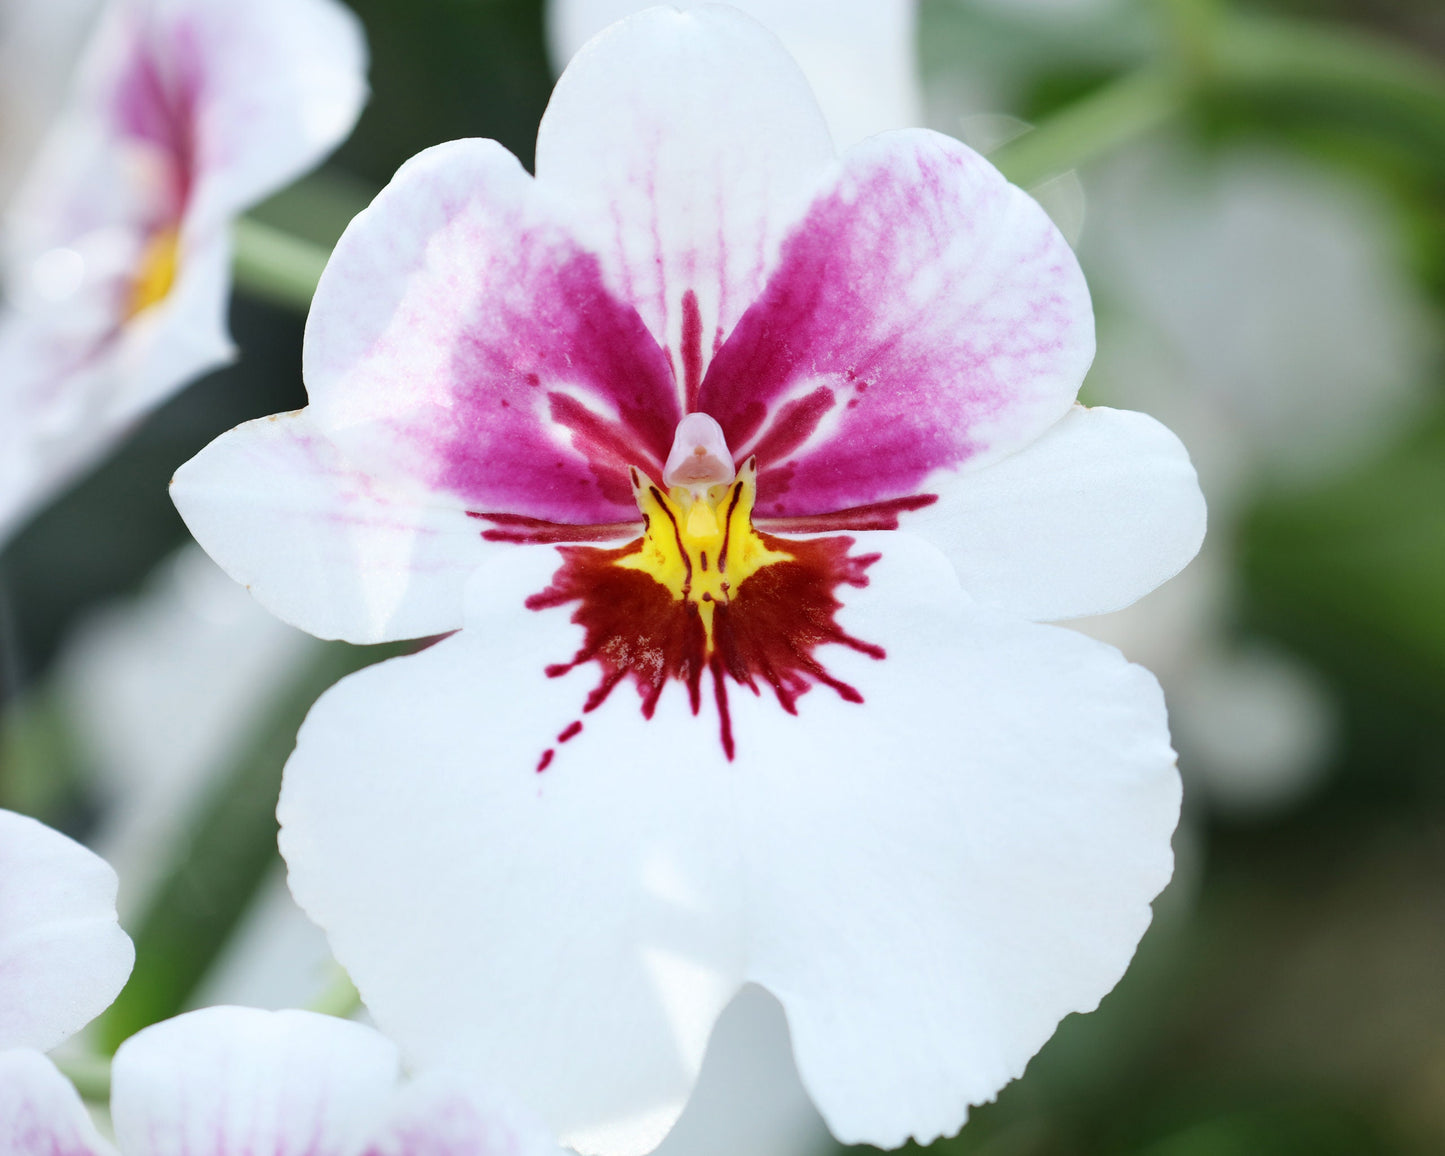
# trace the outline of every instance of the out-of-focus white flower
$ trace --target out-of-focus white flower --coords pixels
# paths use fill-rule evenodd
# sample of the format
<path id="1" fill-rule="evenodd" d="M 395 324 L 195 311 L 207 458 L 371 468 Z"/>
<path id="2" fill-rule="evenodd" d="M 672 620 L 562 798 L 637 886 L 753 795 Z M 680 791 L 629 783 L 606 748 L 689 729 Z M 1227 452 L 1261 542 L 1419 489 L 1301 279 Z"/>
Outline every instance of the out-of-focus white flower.
<path id="1" fill-rule="evenodd" d="M 429 1073 L 402 1085 L 395 1046 L 366 1026 L 307 1012 L 218 1007 L 186 1014 L 143 1030 L 122 1045 L 113 1062 L 111 1108 L 116 1145 L 102 1139 L 74 1088 L 42 1054 L 24 1051 L 0 1052 L 0 1155 L 17 1156 L 62 1153 L 78 1156 L 296 1156 L 557 1156 L 559 1149 L 540 1128 L 474 1079 L 451 1073 Z"/>
<path id="2" fill-rule="evenodd" d="M 50 1050 L 81 1028 L 112 1002 L 129 976 L 135 956 L 131 942 L 119 926 L 115 909 L 116 875 L 97 855 L 43 824 L 10 811 L 0 810 L 0 1049 Z M 7 1117 L 0 1110 L 0 1138 Z"/>
<path id="3" fill-rule="evenodd" d="M 159 566 L 139 595 L 108 606 L 78 623 L 57 660 L 57 681 L 80 752 L 98 790 L 102 811 L 90 843 L 120 875 L 120 911 L 125 915 L 144 909 L 165 859 L 217 775 L 227 771 L 303 665 L 321 650 L 314 638 L 281 623 L 261 609 L 199 549 L 191 545 Z"/>
<path id="4" fill-rule="evenodd" d="M 6 204 L 61 104 L 79 52 L 99 6 L 99 0 L 0 0 L 0 208 Z"/>
<path id="5" fill-rule="evenodd" d="M 8 298 L 0 322 L 0 542 L 40 504 L 95 459 L 139 417 L 193 377 L 232 356 L 225 322 L 232 222 L 238 214 L 311 167 L 349 132 L 365 96 L 365 45 L 358 21 L 335 0 L 111 0 L 78 71 L 73 95 L 8 211 L 3 282 Z"/>
<path id="6" fill-rule="evenodd" d="M 1235 650 L 1227 635 L 1232 596 L 1234 524 L 1241 506 L 1259 485 L 1301 485 L 1347 468 L 1384 443 L 1414 412 L 1428 359 L 1435 353 L 1422 300 L 1400 267 L 1387 211 L 1366 190 L 1301 160 L 1243 149 L 1208 158 L 1175 146 L 1138 149 L 1095 173 L 1090 187 L 1092 212 L 1082 252 L 1104 302 L 1100 355 L 1089 382 L 1094 398 L 1145 410 L 1170 423 L 1188 441 L 1211 505 L 1211 542 L 1193 568 L 1169 587 L 1087 628 L 1156 670 L 1169 693 L 1177 734 L 1205 797 L 1228 811 L 1264 811 L 1291 803 L 1316 780 L 1329 754 L 1334 729 L 1328 696 L 1314 676 L 1277 650 Z"/>
<path id="7" fill-rule="evenodd" d="M 836 145 L 842 149 L 878 132 L 920 124 L 921 100 L 915 68 L 916 0 L 728 0 L 733 5 L 764 24 L 781 39 L 806 76 L 829 123 Z M 555 69 L 560 72 L 587 41 L 615 21 L 653 5 L 647 0 L 548 0 L 546 11 L 548 42 Z M 706 0 L 674 0 L 674 6 L 686 10 Z"/>
<path id="8" fill-rule="evenodd" d="M 890 1145 L 949 1132 L 1023 1066 L 1068 1011 L 1092 1007 L 1122 974 L 1168 872 L 1179 790 L 1156 685 L 1109 649 L 1036 621 L 1122 606 L 1177 571 L 1199 546 L 1203 506 L 1183 447 L 1152 419 L 1073 404 L 1093 347 L 1089 297 L 1070 249 L 1037 205 L 963 144 L 921 129 L 877 135 L 838 157 L 805 81 L 773 35 L 721 6 L 637 14 L 588 43 L 561 78 L 539 133 L 535 180 L 493 142 L 455 141 L 412 159 L 341 239 L 318 289 L 303 356 L 311 407 L 239 427 L 178 471 L 172 493 L 198 540 L 266 606 L 320 634 L 374 640 L 459 631 L 420 653 L 370 668 L 323 695 L 300 734 L 279 810 L 293 891 L 326 930 L 375 1017 L 419 1062 L 457 1064 L 509 1080 L 567 1140 L 590 1152 L 641 1152 L 657 1144 L 682 1110 L 717 1015 L 746 982 L 766 988 L 785 1006 L 804 1083 L 838 1136 Z"/>

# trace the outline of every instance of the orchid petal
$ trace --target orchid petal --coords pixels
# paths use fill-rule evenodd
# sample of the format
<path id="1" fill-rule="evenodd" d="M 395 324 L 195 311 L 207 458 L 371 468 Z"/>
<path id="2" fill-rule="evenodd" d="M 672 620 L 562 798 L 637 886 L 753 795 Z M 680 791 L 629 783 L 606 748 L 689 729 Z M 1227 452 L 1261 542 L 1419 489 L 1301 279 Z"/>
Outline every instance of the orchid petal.
<path id="1" fill-rule="evenodd" d="M 242 1150 L 265 1156 L 351 1156 L 398 1081 L 396 1048 L 384 1037 L 364 1025 L 308 1012 L 217 1007 L 189 1013 L 142 1030 L 121 1046 L 114 1059 L 111 1109 L 118 1143 L 127 1156 L 221 1156 Z"/>
<path id="2" fill-rule="evenodd" d="M 536 154 L 537 183 L 566 202 L 585 242 L 597 252 L 613 289 L 636 307 L 651 333 L 667 351 L 688 411 L 712 354 L 758 294 L 788 225 L 797 217 L 834 155 L 826 124 L 803 75 L 775 36 L 738 11 L 717 4 L 685 12 L 659 7 L 632 16 L 591 41 L 561 76 L 539 130 Z"/>
<path id="3" fill-rule="evenodd" d="M 916 17 L 914 0 L 735 0 L 732 5 L 771 28 L 801 67 L 826 116 L 835 141 L 843 148 L 877 132 L 920 124 L 922 102 L 916 77 Z M 610 24 L 651 5 L 644 0 L 551 0 L 547 6 L 548 47 L 558 72 L 587 41 Z M 687 11 L 704 0 L 676 0 L 675 6 Z"/>
<path id="4" fill-rule="evenodd" d="M 247 585 L 260 603 L 283 620 L 321 637 L 364 643 L 424 636 L 458 629 L 462 620 L 462 593 L 467 577 L 496 547 L 482 538 L 487 524 L 415 485 L 384 483 L 352 464 L 316 426 L 308 410 L 251 421 L 221 436 L 177 471 L 171 497 L 199 543 L 233 578 Z"/>
<path id="5" fill-rule="evenodd" d="M 110 1005 L 128 978 L 134 959 L 133 945 L 118 925 L 115 908 L 117 879 L 110 867 L 91 851 L 31 818 L 0 809 L 0 1048 L 52 1049 Z"/>
<path id="6" fill-rule="evenodd" d="M 453 1073 L 427 1072 L 411 1082 L 395 1098 L 383 1127 L 373 1133 L 361 1156 L 564 1156 L 555 1142 L 538 1123 L 520 1114 L 510 1102 L 480 1086 L 476 1081 Z"/>
<path id="7" fill-rule="evenodd" d="M 281 842 L 298 902 L 321 923 L 378 1020 L 417 1061 L 463 1066 L 508 1083 L 580 1152 L 630 1154 L 654 1147 L 689 1094 L 713 1020 L 743 982 L 757 981 L 785 1005 L 804 1084 L 839 1138 L 892 1146 L 957 1130 L 967 1111 L 1016 1075 L 1067 1012 L 1092 1008 L 1119 978 L 1149 920 L 1149 902 L 1169 878 L 1179 792 L 1158 684 L 1109 648 L 1069 631 L 1008 621 L 967 603 L 947 560 L 926 542 L 898 532 L 857 535 L 858 549 L 881 552 L 864 587 L 843 590 L 845 629 L 884 646 L 886 658 L 830 646 L 828 669 L 862 693 L 861 705 L 819 688 L 787 716 L 770 696 L 733 695 L 737 760 L 725 757 L 712 718 L 694 716 L 680 687 L 663 694 L 650 720 L 621 693 L 571 727 L 594 676 L 583 670 L 549 678 L 548 660 L 573 653 L 580 632 L 564 611 L 521 608 L 558 565 L 548 550 L 516 550 L 481 570 L 470 593 L 468 629 L 419 654 L 371 667 L 327 692 L 303 727 L 283 785 Z M 565 729 L 570 741 L 542 765 L 536 755 Z"/>
<path id="8" fill-rule="evenodd" d="M 114 1150 L 99 1134 L 76 1090 L 48 1058 L 33 1049 L 0 1051 L 0 1155 L 13 1156 L 115 1156 Z"/>
<path id="9" fill-rule="evenodd" d="M 907 130 L 872 138 L 847 153 L 833 179 L 787 238 L 765 289 L 718 353 L 702 385 L 697 407 L 718 420 L 739 459 L 755 453 L 765 482 L 757 510 L 766 517 L 813 515 L 913 495 L 933 471 L 1002 456 L 1029 443 L 1069 410 L 1094 353 L 1094 333 L 1088 291 L 1074 254 L 1042 209 L 968 146 L 928 130 Z"/>
<path id="10" fill-rule="evenodd" d="M 369 209 L 358 215 L 339 242 L 317 289 L 307 333 L 303 364 L 313 422 L 359 464 L 382 476 L 404 477 L 444 494 L 453 505 L 575 524 L 636 520 L 627 466 L 662 466 L 680 413 L 670 372 L 634 309 L 605 289 L 596 258 L 582 250 L 561 222 L 565 217 L 512 156 L 492 141 L 463 140 L 429 149 L 405 164 Z"/>
<path id="11" fill-rule="evenodd" d="M 906 517 L 905 529 L 929 539 L 951 558 L 969 595 L 986 605 L 1034 621 L 1049 621 L 1113 611 L 1133 603 L 1181 570 L 1197 554 L 1205 532 L 1206 508 L 1187 450 L 1167 428 L 1146 415 L 1130 411 L 1077 406 L 1035 443 L 1000 462 L 928 483 L 940 495 L 937 503 Z"/>

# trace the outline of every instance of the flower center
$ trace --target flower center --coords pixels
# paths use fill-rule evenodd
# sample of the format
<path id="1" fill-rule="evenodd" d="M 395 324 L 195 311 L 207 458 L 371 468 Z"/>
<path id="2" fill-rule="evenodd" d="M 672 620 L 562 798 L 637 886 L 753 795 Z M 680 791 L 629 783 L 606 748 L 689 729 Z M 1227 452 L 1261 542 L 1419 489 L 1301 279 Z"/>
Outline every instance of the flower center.
<path id="1" fill-rule="evenodd" d="M 826 684 L 848 702 L 862 702 L 860 692 L 830 675 L 813 652 L 824 644 L 838 644 L 881 660 L 883 649 L 852 637 L 836 623 L 839 587 L 867 585 L 866 571 L 878 555 L 850 556 L 853 539 L 844 536 L 795 540 L 760 533 L 751 523 L 757 492 L 756 463 L 751 459 L 734 475 L 726 445 L 713 419 L 694 414 L 683 420 L 660 485 L 633 468 L 630 476 L 644 526 L 643 537 L 621 548 L 559 547 L 564 562 L 548 588 L 526 601 L 535 611 L 576 603 L 573 620 L 585 629 L 585 640 L 570 662 L 549 666 L 546 674 L 556 678 L 590 661 L 599 664 L 602 677 L 581 708 L 584 714 L 596 709 L 624 679 L 631 678 L 642 697 L 643 714 L 650 718 L 668 681 L 684 684 L 694 714 L 700 710 L 702 675 L 711 673 L 722 745 L 729 760 L 735 751 L 728 700 L 729 681 L 758 693 L 769 685 L 783 710 L 795 715 L 797 699 L 815 684 Z M 583 726 L 578 719 L 558 732 L 559 744 L 577 737 Z M 555 749 L 543 751 L 538 771 L 552 764 Z"/>
<path id="2" fill-rule="evenodd" d="M 131 286 L 127 315 L 127 320 L 160 303 L 168 294 L 174 283 L 178 263 L 179 247 L 179 231 L 172 226 L 156 231 L 148 240 L 142 253 L 138 272 Z"/>

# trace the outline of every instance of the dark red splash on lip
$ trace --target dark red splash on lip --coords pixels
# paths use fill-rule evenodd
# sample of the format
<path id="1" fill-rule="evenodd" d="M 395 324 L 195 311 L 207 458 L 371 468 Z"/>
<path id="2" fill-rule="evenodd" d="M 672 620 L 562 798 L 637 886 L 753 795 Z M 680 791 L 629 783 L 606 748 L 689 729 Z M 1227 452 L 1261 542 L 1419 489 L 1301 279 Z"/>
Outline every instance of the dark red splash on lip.
<path id="1" fill-rule="evenodd" d="M 557 547 L 563 562 L 548 588 L 526 600 L 527 608 L 538 611 L 577 603 L 571 619 L 585 629 L 585 641 L 569 661 L 546 667 L 548 677 L 558 677 L 588 662 L 597 662 L 602 676 L 583 702 L 582 713 L 596 710 L 622 681 L 630 678 L 641 696 L 643 717 L 651 718 L 669 681 L 684 685 L 693 714 L 701 710 L 703 672 L 711 673 L 722 747 L 730 761 L 736 753 L 728 700 L 729 680 L 758 693 L 768 685 L 785 711 L 796 715 L 798 698 L 816 684 L 827 685 L 848 702 L 863 702 L 860 692 L 829 674 L 815 652 L 826 644 L 842 645 L 879 660 L 886 656 L 882 648 L 852 637 L 837 624 L 839 586 L 867 586 L 867 571 L 880 555 L 849 555 L 854 540 L 847 537 L 794 540 L 762 535 L 768 548 L 786 553 L 790 558 L 764 567 L 739 584 L 729 602 L 714 606 L 711 641 L 696 602 L 676 598 L 646 572 L 616 565 L 642 547 L 642 539 L 614 549 L 579 546 Z M 549 749 L 536 769 L 543 770 L 553 761 Z"/>

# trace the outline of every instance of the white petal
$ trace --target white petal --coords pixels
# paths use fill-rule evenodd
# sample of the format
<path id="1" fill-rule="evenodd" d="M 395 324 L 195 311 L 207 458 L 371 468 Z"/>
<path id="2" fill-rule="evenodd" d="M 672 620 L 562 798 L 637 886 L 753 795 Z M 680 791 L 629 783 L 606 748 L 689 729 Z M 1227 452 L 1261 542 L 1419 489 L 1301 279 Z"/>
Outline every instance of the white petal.
<path id="1" fill-rule="evenodd" d="M 0 1154 L 10 1156 L 114 1156 L 114 1150 L 98 1133 L 77 1091 L 45 1056 L 34 1050 L 0 1051 Z"/>
<path id="2" fill-rule="evenodd" d="M 240 1151 L 271 1156 L 351 1156 L 397 1084 L 398 1066 L 395 1047 L 375 1030 L 348 1021 L 301 1011 L 272 1012 L 219 1006 L 189 1013 L 145 1029 L 120 1046 L 113 1065 L 112 1114 L 118 1143 L 127 1156 L 223 1156 Z"/>
<path id="3" fill-rule="evenodd" d="M 116 921 L 116 875 L 105 862 L 84 847 L 33 819 L 0 809 L 0 1048 L 28 1047 L 47 1051 L 81 1028 L 110 1004 L 129 977 L 134 958 L 133 945 Z"/>
<path id="4" fill-rule="evenodd" d="M 801 67 L 828 120 L 835 141 L 841 149 L 879 131 L 919 125 L 921 100 L 917 80 L 915 0 L 737 0 L 731 5 L 760 21 L 776 33 Z M 644 0 L 550 0 L 547 6 L 548 41 L 555 68 L 560 71 L 586 41 L 612 23 L 651 5 Z M 692 9 L 705 0 L 675 0 L 676 8 Z"/>
<path id="5" fill-rule="evenodd" d="M 830 672 L 862 692 L 862 705 L 816 686 L 789 718 L 769 695 L 731 694 L 737 760 L 727 760 L 710 710 L 695 718 L 680 687 L 668 688 L 649 722 L 624 686 L 598 711 L 578 715 L 596 672 L 547 677 L 543 668 L 574 653 L 580 634 L 565 610 L 521 610 L 558 565 L 546 550 L 517 549 L 477 575 L 467 629 L 420 654 L 367 669 L 325 694 L 302 729 L 281 796 L 282 844 L 297 901 L 322 924 L 379 1022 L 418 1060 L 469 1066 L 512 1087 L 583 1152 L 640 1153 L 657 1144 L 690 1089 L 712 1022 L 743 981 L 756 980 L 787 1008 L 804 1083 L 839 1138 L 889 1146 L 958 1129 L 968 1104 L 993 1097 L 1071 1011 L 1091 1008 L 1118 979 L 1149 919 L 1149 902 L 1169 877 L 1179 789 L 1157 684 L 1110 649 L 1066 630 L 999 620 L 966 604 L 946 558 L 911 535 L 860 534 L 858 549 L 883 551 L 863 589 L 845 588 L 840 622 L 851 634 L 887 648 L 885 660 L 836 646 L 818 655 Z M 561 746 L 569 719 L 582 718 L 583 730 Z M 539 775 L 539 751 L 555 744 L 556 756 Z"/>
<path id="6" fill-rule="evenodd" d="M 232 577 L 248 586 L 260 603 L 283 620 L 319 636 L 363 643 L 431 635 L 459 628 L 462 618 L 462 592 L 466 579 L 495 546 L 482 539 L 484 523 L 416 488 L 384 484 L 351 466 L 332 442 L 314 428 L 306 410 L 252 421 L 221 436 L 177 471 L 170 493 L 196 540 Z"/>
<path id="7" fill-rule="evenodd" d="M 983 604 L 1032 621 L 1047 621 L 1108 612 L 1127 606 L 1180 571 L 1197 554 L 1205 530 L 1205 504 L 1186 449 L 1168 429 L 1142 413 L 1076 406 L 1041 438 L 1016 454 L 980 469 L 930 481 L 925 488 L 939 492 L 939 502 L 905 518 L 904 528 L 927 538 L 949 555 L 970 595 Z"/>
<path id="8" fill-rule="evenodd" d="M 448 1072 L 430 1072 L 417 1077 L 396 1097 L 383 1126 L 371 1135 L 362 1156 L 563 1156 L 556 1143 L 537 1122 L 522 1114 L 512 1102 L 474 1079 Z"/>
<path id="9" fill-rule="evenodd" d="M 677 378 L 690 395 L 716 346 L 757 295 L 788 224 L 800 214 L 810 190 L 834 156 L 828 129 L 803 76 L 779 42 L 758 23 L 719 4 L 683 13 L 656 7 L 612 27 L 576 56 L 559 81 L 539 130 L 536 155 L 537 183 L 564 198 L 621 296 L 636 305 L 652 334 L 668 349 Z"/>
<path id="10" fill-rule="evenodd" d="M 224 0 L 163 0 L 157 5 L 203 56 L 207 82 L 197 124 L 199 163 L 202 171 L 193 213 L 201 219 L 220 219 L 250 206 L 315 166 L 350 134 L 367 96 L 367 47 L 361 22 L 348 7 L 333 0 L 250 0 L 241 6 Z"/>

